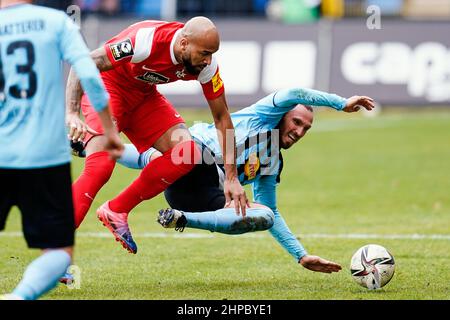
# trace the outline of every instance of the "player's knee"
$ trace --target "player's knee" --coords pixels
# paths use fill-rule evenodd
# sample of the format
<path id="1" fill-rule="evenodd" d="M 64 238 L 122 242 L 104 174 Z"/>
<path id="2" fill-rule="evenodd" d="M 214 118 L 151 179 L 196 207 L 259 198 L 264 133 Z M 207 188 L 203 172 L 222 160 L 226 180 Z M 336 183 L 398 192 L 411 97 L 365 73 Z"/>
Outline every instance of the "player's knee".
<path id="1" fill-rule="evenodd" d="M 177 144 L 172 150 L 171 154 L 172 162 L 177 165 L 179 169 L 186 173 L 190 172 L 195 166 L 197 164 L 201 162 L 201 154 L 199 149 L 195 142 L 191 140 L 187 140 L 189 141 L 184 141 Z"/>
<path id="2" fill-rule="evenodd" d="M 270 227 L 266 228 L 269 229 L 273 226 L 275 220 L 275 216 L 273 211 L 268 207 L 264 205 L 256 203 L 251 203 L 250 206 L 250 210 L 255 210 L 260 216 L 262 218 L 266 220 L 266 225 Z"/>
<path id="3" fill-rule="evenodd" d="M 257 231 L 267 230 L 269 229 L 273 226 L 275 219 L 275 217 L 273 212 L 270 208 L 266 207 L 262 208 L 259 208 L 258 211 L 260 212 L 260 216 L 263 221 L 264 222 L 260 224 L 261 229 Z"/>
<path id="4" fill-rule="evenodd" d="M 274 214 L 270 208 L 265 207 L 263 208 L 253 208 L 247 209 L 247 214 L 244 218 L 239 219 L 232 224 L 230 230 L 232 234 L 241 234 L 249 232 L 264 231 L 269 229 L 273 226 L 274 222 Z"/>

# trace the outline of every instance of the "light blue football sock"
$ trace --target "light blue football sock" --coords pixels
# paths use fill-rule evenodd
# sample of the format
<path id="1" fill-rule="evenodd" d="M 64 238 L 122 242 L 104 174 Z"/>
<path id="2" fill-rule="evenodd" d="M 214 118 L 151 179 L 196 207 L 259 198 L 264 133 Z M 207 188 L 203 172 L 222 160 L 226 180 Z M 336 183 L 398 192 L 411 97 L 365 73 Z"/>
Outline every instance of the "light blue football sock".
<path id="1" fill-rule="evenodd" d="M 140 169 L 144 168 L 140 166 L 140 155 L 138 151 L 134 145 L 130 144 L 125 144 L 124 149 L 122 155 L 117 161 L 120 165 L 121 164 L 126 167 L 134 169 Z"/>
<path id="2" fill-rule="evenodd" d="M 151 157 L 155 151 L 158 151 L 154 148 L 150 148 L 146 151 L 140 154 L 134 145 L 130 144 L 125 144 L 123 153 L 121 157 L 116 161 L 120 164 L 126 167 L 133 169 L 143 169 L 150 161 Z"/>
<path id="3" fill-rule="evenodd" d="M 22 281 L 18 285 L 12 293 L 26 300 L 35 300 L 56 286 L 59 280 L 65 273 L 71 262 L 71 258 L 69 254 L 63 250 L 52 250 L 45 253 L 31 263 L 27 268 L 24 273 Z"/>
<path id="4" fill-rule="evenodd" d="M 183 212 L 187 220 L 186 227 L 207 230 L 214 232 L 229 234 L 240 234 L 248 232 L 260 231 L 269 229 L 273 226 L 274 220 L 274 214 L 270 209 L 260 208 L 247 208 L 245 217 L 243 219 L 242 215 L 236 215 L 234 208 L 225 208 L 214 211 L 194 213 L 188 212 Z"/>

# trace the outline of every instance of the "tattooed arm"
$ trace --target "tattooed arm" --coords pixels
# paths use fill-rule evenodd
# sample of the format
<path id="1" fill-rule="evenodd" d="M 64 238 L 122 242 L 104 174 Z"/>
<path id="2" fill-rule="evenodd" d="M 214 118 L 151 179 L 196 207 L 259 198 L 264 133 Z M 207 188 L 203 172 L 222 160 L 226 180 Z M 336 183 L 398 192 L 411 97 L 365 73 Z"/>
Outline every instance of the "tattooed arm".
<path id="1" fill-rule="evenodd" d="M 96 95 L 98 87 L 98 83 L 94 83 L 95 81 L 90 75 L 86 75 L 86 61 L 81 60 L 81 62 L 73 64 L 69 74 L 66 89 L 66 122 L 69 129 L 69 138 L 74 141 L 82 141 L 88 131 L 88 126 L 80 119 L 81 99 L 83 95 L 83 91 L 86 91 L 95 109 L 98 111 L 104 107 L 101 101 Z M 101 47 L 91 52 L 90 57 L 94 62 L 99 71 L 104 71 L 111 70 L 113 67 L 107 55 L 105 48 Z"/>

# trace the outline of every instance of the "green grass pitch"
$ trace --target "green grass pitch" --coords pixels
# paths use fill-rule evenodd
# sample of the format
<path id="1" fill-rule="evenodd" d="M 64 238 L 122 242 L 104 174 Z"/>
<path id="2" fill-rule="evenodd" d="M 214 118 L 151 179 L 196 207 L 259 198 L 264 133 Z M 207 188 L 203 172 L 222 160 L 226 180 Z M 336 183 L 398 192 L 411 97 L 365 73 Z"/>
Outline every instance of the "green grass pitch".
<path id="1" fill-rule="evenodd" d="M 157 210 L 167 206 L 162 196 L 141 204 L 130 214 L 130 225 L 139 248 L 138 255 L 127 254 L 95 217 L 95 209 L 130 183 L 139 172 L 117 166 L 111 181 L 101 191 L 77 235 L 75 262 L 82 270 L 81 288 L 71 290 L 61 285 L 44 299 L 383 299 L 450 299 L 450 113 L 441 110 L 409 111 L 390 110 L 374 118 L 318 110 L 313 128 L 305 138 L 290 150 L 284 152 L 285 166 L 278 194 L 278 207 L 293 232 L 298 235 L 308 252 L 340 263 L 344 267 L 340 273 L 330 275 L 310 272 L 299 265 L 278 245 L 267 231 L 243 236 L 228 236 L 197 230 L 187 230 L 182 235 L 172 230 L 164 230 L 155 222 Z M 379 291 L 369 291 L 357 285 L 351 278 L 349 271 L 350 258 L 359 247 L 369 243 L 384 245 L 393 255 L 396 262 L 396 272 L 390 283 Z M 25 267 L 39 253 L 27 249 L 21 234 L 20 216 L 17 210 L 12 210 L 5 232 L 0 233 L 0 293 L 9 292 L 19 280 Z M 180 109 L 189 124 L 196 120 L 211 121 L 208 111 Z M 82 160 L 73 159 L 73 178 L 81 172 Z"/>

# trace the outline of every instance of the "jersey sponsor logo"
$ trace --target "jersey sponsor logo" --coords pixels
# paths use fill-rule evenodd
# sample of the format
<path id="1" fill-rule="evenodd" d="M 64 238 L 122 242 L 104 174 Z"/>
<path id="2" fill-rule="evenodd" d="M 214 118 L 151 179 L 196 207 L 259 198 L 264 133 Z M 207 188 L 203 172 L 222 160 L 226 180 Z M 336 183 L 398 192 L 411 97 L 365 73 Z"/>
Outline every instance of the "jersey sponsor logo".
<path id="1" fill-rule="evenodd" d="M 185 70 L 184 69 L 182 70 L 177 70 L 175 74 L 176 74 L 177 78 L 182 79 L 186 76 Z"/>
<path id="2" fill-rule="evenodd" d="M 133 56 L 134 55 L 134 51 L 132 43 L 130 39 L 127 39 L 123 41 L 118 43 L 112 44 L 109 45 L 113 58 L 117 61 L 129 56 Z"/>
<path id="3" fill-rule="evenodd" d="M 251 180 L 255 178 L 260 167 L 260 161 L 256 153 L 253 153 L 249 155 L 249 159 L 247 161 L 244 166 L 244 173 L 248 178 L 248 180 Z"/>
<path id="4" fill-rule="evenodd" d="M 152 84 L 156 84 L 154 85 L 167 83 L 171 80 L 163 75 L 155 72 L 149 71 L 144 74 L 136 77 L 136 79 Z"/>
<path id="5" fill-rule="evenodd" d="M 213 85 L 213 92 L 215 93 L 219 91 L 223 86 L 223 83 L 219 73 L 217 72 L 211 80 Z"/>

